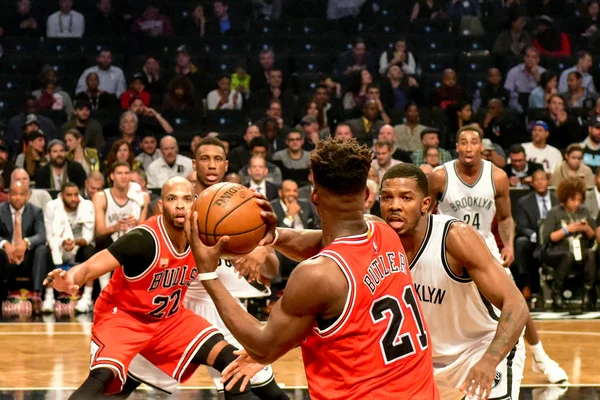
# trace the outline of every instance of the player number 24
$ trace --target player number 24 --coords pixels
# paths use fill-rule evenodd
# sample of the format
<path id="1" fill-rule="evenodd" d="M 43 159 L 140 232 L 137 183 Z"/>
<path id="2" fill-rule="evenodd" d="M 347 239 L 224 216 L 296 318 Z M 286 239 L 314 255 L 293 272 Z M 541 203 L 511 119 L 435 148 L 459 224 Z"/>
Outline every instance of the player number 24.
<path id="1" fill-rule="evenodd" d="M 380 341 L 380 345 L 386 365 L 416 353 L 414 343 L 410 332 L 401 333 L 404 317 L 404 312 L 399 300 L 393 296 L 385 295 L 374 301 L 371 307 L 371 316 L 374 323 L 377 324 L 389 318 L 388 327 Z M 404 310 L 410 309 L 413 318 L 418 329 L 416 336 L 422 351 L 428 347 L 428 338 L 412 287 L 409 285 L 404 288 L 402 299 L 404 304 Z"/>
<path id="2" fill-rule="evenodd" d="M 165 316 L 165 312 L 170 303 L 171 305 L 167 314 L 167 318 L 173 315 L 179 310 L 179 305 L 181 298 L 181 288 L 172 293 L 168 296 L 155 296 L 152 302 L 154 305 L 158 305 L 158 307 L 152 311 L 147 314 L 151 316 L 160 319 Z"/>
<path id="3" fill-rule="evenodd" d="M 463 218 L 464 222 L 472 226 L 476 229 L 479 229 L 480 227 L 479 213 L 476 213 L 472 215 L 470 214 L 465 214 Z"/>

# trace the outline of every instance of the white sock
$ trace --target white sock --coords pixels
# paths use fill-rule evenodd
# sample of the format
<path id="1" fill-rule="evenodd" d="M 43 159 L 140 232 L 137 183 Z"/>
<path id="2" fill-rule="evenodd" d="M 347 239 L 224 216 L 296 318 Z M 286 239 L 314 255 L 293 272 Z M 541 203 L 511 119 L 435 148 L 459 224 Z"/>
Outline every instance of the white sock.
<path id="1" fill-rule="evenodd" d="M 547 354 L 546 354 L 541 341 L 538 342 L 538 343 L 534 345 L 530 345 L 530 347 L 532 351 L 534 359 L 538 360 L 538 361 L 543 359 L 543 358 L 547 357 Z"/>
<path id="2" fill-rule="evenodd" d="M 84 290 L 83 293 L 82 298 L 91 299 L 93 290 L 93 286 L 84 286 Z"/>
<path id="3" fill-rule="evenodd" d="M 54 289 L 51 287 L 47 287 L 45 290 L 45 299 L 54 299 Z"/>

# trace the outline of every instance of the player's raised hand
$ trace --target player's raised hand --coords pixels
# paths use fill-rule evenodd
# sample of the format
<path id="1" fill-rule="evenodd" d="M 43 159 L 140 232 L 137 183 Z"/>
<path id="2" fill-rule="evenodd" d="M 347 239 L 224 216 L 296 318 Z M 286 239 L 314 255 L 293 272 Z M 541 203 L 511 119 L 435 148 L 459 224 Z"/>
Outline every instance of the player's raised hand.
<path id="1" fill-rule="evenodd" d="M 259 364 L 250 357 L 245 350 L 238 350 L 233 353 L 239 357 L 237 359 L 229 364 L 222 372 L 221 383 L 226 383 L 230 378 L 231 380 L 225 388 L 227 390 L 231 390 L 238 381 L 243 378 L 243 381 L 239 390 L 244 390 L 252 377 L 266 366 L 265 365 Z"/>
<path id="2" fill-rule="evenodd" d="M 467 399 L 476 400 L 474 399 L 482 400 L 486 400 L 490 395 L 493 383 L 496 376 L 496 364 L 484 356 L 469 371 L 465 379 L 459 388 L 460 391 L 465 395 Z"/>
<path id="3" fill-rule="evenodd" d="M 43 283 L 44 286 L 51 284 L 52 287 L 58 291 L 73 294 L 77 293 L 79 289 L 79 285 L 75 285 L 71 278 L 65 270 L 59 269 L 55 269 L 49 273 Z"/>
<path id="4" fill-rule="evenodd" d="M 184 225 L 184 232 L 193 253 L 199 273 L 213 272 L 217 269 L 219 260 L 224 252 L 224 246 L 229 240 L 228 236 L 222 236 L 214 246 L 207 246 L 200 240 L 198 229 L 198 213 L 194 211 L 192 215 L 188 209 Z"/>
<path id="5" fill-rule="evenodd" d="M 253 188 L 251 188 L 256 199 L 258 205 L 262 208 L 261 215 L 264 221 L 268 228 L 264 238 L 259 242 L 259 246 L 264 246 L 272 243 L 275 239 L 275 231 L 277 227 L 278 221 L 277 215 L 274 212 L 272 207 L 270 203 L 263 194 L 259 193 Z"/>

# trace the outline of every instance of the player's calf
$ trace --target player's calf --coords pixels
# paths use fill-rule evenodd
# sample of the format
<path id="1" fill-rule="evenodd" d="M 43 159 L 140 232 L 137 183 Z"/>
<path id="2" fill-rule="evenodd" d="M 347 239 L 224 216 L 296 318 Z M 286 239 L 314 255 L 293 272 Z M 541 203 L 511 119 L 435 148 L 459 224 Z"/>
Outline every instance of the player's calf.
<path id="1" fill-rule="evenodd" d="M 107 388 L 115 377 L 114 371 L 108 368 L 98 368 L 90 371 L 88 378 L 83 383 L 69 398 L 69 400 L 91 400 L 104 398 L 105 388 Z"/>

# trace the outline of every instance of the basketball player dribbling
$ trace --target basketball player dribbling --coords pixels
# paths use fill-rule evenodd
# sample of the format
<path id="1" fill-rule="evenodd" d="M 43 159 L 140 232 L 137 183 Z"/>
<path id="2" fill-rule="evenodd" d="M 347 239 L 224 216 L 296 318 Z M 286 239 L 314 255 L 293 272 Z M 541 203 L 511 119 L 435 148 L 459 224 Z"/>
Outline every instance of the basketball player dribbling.
<path id="1" fill-rule="evenodd" d="M 457 159 L 436 168 L 429 176 L 429 194 L 432 211 L 438 204 L 438 213 L 454 217 L 474 227 L 483 237 L 491 252 L 507 270 L 514 260 L 514 235 L 515 229 L 511 209 L 509 182 L 505 172 L 488 161 L 482 159 L 483 149 L 483 132 L 478 127 L 470 125 L 462 128 L 457 132 L 456 141 Z M 546 354 L 540 341 L 533 321 L 530 316 L 526 325 L 525 340 L 530 344 L 533 354 L 533 371 L 544 373 L 551 384 L 568 380 L 568 376 L 562 368 Z M 498 229 L 503 245 L 502 253 L 499 252 L 491 227 L 495 215 L 498 221 Z"/>
<path id="2" fill-rule="evenodd" d="M 262 247 L 235 261 L 220 259 L 217 271 L 219 278 L 225 285 L 228 291 L 237 299 L 265 297 L 270 294 L 269 289 L 259 290 L 247 281 L 262 277 L 268 279 L 275 277 L 278 273 L 279 263 L 273 249 Z M 194 165 L 196 173 L 195 192 L 196 196 L 208 187 L 222 182 L 228 166 L 224 144 L 217 138 L 208 137 L 201 141 L 196 150 Z M 220 330 L 226 341 L 238 348 L 242 348 L 223 323 L 212 300 L 199 281 L 193 281 L 183 300 L 184 306 L 205 319 Z M 139 356 L 132 361 L 129 371 L 131 379 L 144 383 L 168 393 L 176 391 L 179 382 L 166 375 Z M 290 398 L 281 389 L 274 378 L 271 366 L 266 366 L 257 372 L 251 380 L 252 386 L 252 392 L 262 400 L 285 400 Z M 217 389 L 223 390 L 220 372 L 212 368 L 208 368 Z M 248 276 L 248 279 L 239 279 L 238 275 Z M 242 303 L 238 300 L 238 307 L 243 308 Z"/>
<path id="3" fill-rule="evenodd" d="M 435 379 L 443 399 L 477 398 L 482 399 L 518 399 L 526 351 L 520 338 L 529 315 L 526 303 L 517 288 L 496 258 L 491 254 L 479 233 L 471 226 L 452 217 L 427 214 L 430 204 L 427 177 L 419 168 L 411 164 L 400 164 L 389 169 L 382 178 L 380 196 L 382 218 L 400 237 L 407 253 L 412 276 L 432 338 Z"/>
<path id="4" fill-rule="evenodd" d="M 402 244 L 391 228 L 382 222 L 366 222 L 363 217 L 364 203 L 367 195 L 366 182 L 373 156 L 369 147 L 359 145 L 354 139 L 347 141 L 329 139 L 318 142 L 310 157 L 310 168 L 314 184 L 311 199 L 323 221 L 322 247 L 316 256 L 301 263 L 292 272 L 283 295 L 273 308 L 265 325 L 243 310 L 221 281 L 218 274 L 202 282 L 228 329 L 245 349 L 236 365 L 243 366 L 249 357 L 261 363 L 272 362 L 297 346 L 301 346 L 311 399 L 382 399 L 440 399 L 433 377 L 430 336 L 416 296 Z M 195 212 L 190 222 L 186 222 L 186 231 L 194 252 L 203 249 L 198 235 L 197 216 Z M 272 228 L 263 241 L 277 247 L 277 235 L 281 230 L 271 223 L 276 219 L 273 213 L 264 211 L 263 215 L 270 223 Z M 203 262 L 201 272 L 210 273 L 218 267 Z M 262 200 L 262 204 L 268 210 L 268 203 Z M 313 233 L 305 230 L 298 235 Z"/>
<path id="5" fill-rule="evenodd" d="M 50 272 L 44 284 L 50 283 L 57 291 L 76 293 L 82 284 L 114 270 L 112 278 L 95 303 L 92 333 L 90 375 L 71 396 L 71 400 L 86 400 L 104 398 L 108 395 L 118 394 L 115 398 L 126 398 L 137 386 L 125 385 L 130 361 L 138 354 L 165 374 L 182 383 L 191 376 L 200 364 L 209 365 L 220 370 L 236 358 L 233 354 L 235 348 L 224 340 L 223 335 L 207 321 L 181 305 L 181 301 L 192 281 L 202 278 L 195 264 L 195 259 L 202 263 L 217 264 L 223 241 L 212 247 L 196 247 L 193 258 L 183 228 L 194 200 L 193 184 L 183 178 L 173 177 L 162 186 L 160 206 L 163 215 L 154 216 L 119 238 L 105 250 L 101 251 L 85 262 L 74 267 L 67 272 L 59 269 Z M 225 392 L 225 399 L 252 399 L 250 389 L 240 388 L 240 382 Z"/>

